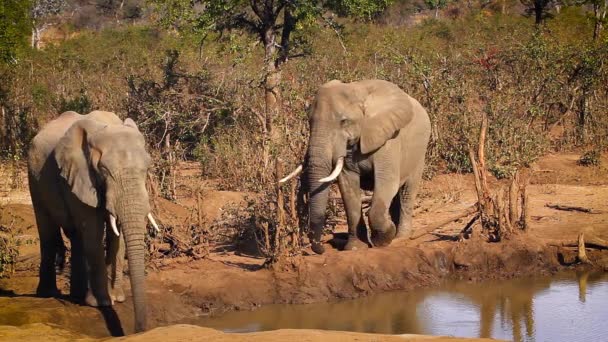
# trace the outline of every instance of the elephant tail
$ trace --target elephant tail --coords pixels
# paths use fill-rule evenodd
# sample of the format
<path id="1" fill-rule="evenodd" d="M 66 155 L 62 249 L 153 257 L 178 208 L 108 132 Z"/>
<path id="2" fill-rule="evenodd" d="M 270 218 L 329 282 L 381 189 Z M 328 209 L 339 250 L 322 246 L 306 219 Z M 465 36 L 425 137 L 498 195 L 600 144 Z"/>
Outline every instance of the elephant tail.
<path id="1" fill-rule="evenodd" d="M 64 267 L 65 269 L 66 257 L 66 253 L 67 249 L 66 247 L 62 236 L 60 230 L 57 230 L 57 233 L 55 238 L 56 250 L 55 264 L 56 270 L 59 274 L 63 273 Z"/>

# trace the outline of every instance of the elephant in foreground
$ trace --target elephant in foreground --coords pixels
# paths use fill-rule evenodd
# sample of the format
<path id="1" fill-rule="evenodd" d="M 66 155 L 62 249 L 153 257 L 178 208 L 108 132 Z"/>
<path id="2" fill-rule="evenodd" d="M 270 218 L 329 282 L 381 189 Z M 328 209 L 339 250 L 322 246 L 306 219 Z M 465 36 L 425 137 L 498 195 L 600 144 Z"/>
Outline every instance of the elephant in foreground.
<path id="1" fill-rule="evenodd" d="M 403 237 L 411 231 L 413 206 L 424 168 L 426 151 L 430 136 L 431 128 L 429 116 L 420 103 L 408 95 L 395 84 L 381 80 L 365 80 L 349 83 L 333 80 L 321 86 L 317 93 L 309 114 L 310 134 L 305 163 L 279 182 L 284 182 L 305 168 L 305 182 L 309 195 L 309 229 L 312 248 L 315 253 L 321 254 L 325 251 L 321 243 L 330 182 L 337 178 L 347 217 L 348 227 L 348 239 L 345 249 L 350 250 L 368 246 L 367 228 L 362 214 L 361 190 L 374 190 L 368 215 L 371 230 L 370 241 L 372 246 L 386 246 L 396 237 Z"/>
<path id="2" fill-rule="evenodd" d="M 123 121 L 111 112 L 95 111 L 85 115 L 67 111 L 50 122 L 33 138 L 28 154 L 28 174 L 30 191 L 40 239 L 41 259 L 37 295 L 45 298 L 61 294 L 56 285 L 55 260 L 61 260 L 64 250 L 60 228 L 71 241 L 71 263 L 70 294 L 73 299 L 94 306 L 111 306 L 114 300 L 125 301 L 121 283 L 125 244 L 128 260 L 135 315 L 135 328 L 137 332 L 145 330 L 146 320 L 145 278 L 144 269 L 146 217 L 151 219 L 148 194 L 144 183 L 151 159 L 145 148 L 144 138 L 132 119 Z M 104 247 L 104 234 L 106 239 L 107 255 Z M 119 237 L 120 233 L 124 238 L 123 242 Z"/>

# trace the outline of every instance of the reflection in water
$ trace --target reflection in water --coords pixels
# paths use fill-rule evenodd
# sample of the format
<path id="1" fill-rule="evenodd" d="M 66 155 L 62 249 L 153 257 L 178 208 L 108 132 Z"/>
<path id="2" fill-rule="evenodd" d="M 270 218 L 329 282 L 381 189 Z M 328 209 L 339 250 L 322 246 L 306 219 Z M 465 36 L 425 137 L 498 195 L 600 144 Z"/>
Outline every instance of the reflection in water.
<path id="1" fill-rule="evenodd" d="M 604 327 L 608 318 L 608 273 L 561 273 L 551 277 L 538 277 L 497 282 L 488 282 L 473 284 L 462 281 L 451 281 L 438 288 L 403 292 L 387 293 L 350 301 L 303 305 L 271 305 L 252 312 L 233 312 L 217 317 L 199 319 L 194 323 L 230 332 L 244 332 L 291 328 L 324 329 L 393 334 L 413 333 L 418 334 L 449 335 L 467 337 L 490 337 L 520 341 L 599 341 L 607 331 Z"/>

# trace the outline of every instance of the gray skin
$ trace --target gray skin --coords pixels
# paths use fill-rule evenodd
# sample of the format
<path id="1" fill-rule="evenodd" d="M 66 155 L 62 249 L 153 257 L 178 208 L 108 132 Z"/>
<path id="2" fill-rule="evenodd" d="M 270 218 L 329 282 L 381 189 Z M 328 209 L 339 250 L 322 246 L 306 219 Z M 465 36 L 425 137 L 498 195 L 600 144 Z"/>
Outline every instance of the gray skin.
<path id="1" fill-rule="evenodd" d="M 429 116 L 422 106 L 393 83 L 381 80 L 367 80 L 345 83 L 335 80 L 322 85 L 318 91 L 310 113 L 310 137 L 306 164 L 306 172 L 309 195 L 309 226 L 312 248 L 315 253 L 321 254 L 325 251 L 320 241 L 325 221 L 325 214 L 328 201 L 329 183 L 322 183 L 318 181 L 329 175 L 340 157 L 344 157 L 344 167 L 338 178 L 339 187 L 347 215 L 349 236 L 345 249 L 350 250 L 368 246 L 367 230 L 361 210 L 361 190 L 373 190 L 372 202 L 368 215 L 371 232 L 371 245 L 376 246 L 386 246 L 396 237 L 405 237 L 411 229 L 413 206 L 424 167 L 425 157 L 431 129 Z"/>
<path id="2" fill-rule="evenodd" d="M 111 306 L 114 300 L 125 301 L 121 285 L 125 245 L 128 258 L 131 286 L 134 298 L 135 328 L 137 332 L 145 330 L 146 322 L 145 278 L 144 267 L 146 217 L 150 210 L 149 200 L 145 185 L 145 179 L 151 160 L 145 148 L 144 138 L 131 118 L 121 121 L 114 113 L 96 111 L 84 116 L 74 112 L 66 112 L 47 124 L 33 139 L 28 155 L 28 173 L 30 190 L 40 238 L 41 260 L 37 295 L 44 297 L 60 295 L 56 285 L 55 259 L 61 260 L 64 249 L 60 231 L 62 229 L 71 242 L 71 263 L 70 296 L 91 306 Z M 116 236 L 109 227 L 109 214 L 116 217 L 119 231 L 125 241 Z M 107 239 L 108 251 L 104 250 L 104 232 Z"/>

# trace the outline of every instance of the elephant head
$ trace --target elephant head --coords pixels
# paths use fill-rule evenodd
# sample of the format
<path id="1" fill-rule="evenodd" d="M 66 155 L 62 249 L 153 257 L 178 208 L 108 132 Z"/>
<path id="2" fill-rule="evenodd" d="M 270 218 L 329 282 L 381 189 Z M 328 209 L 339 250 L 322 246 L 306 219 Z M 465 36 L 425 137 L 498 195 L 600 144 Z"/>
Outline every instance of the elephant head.
<path id="1" fill-rule="evenodd" d="M 329 182 L 337 178 L 342 170 L 347 150 L 351 150 L 353 154 L 367 155 L 373 153 L 393 137 L 413 119 L 412 99 L 397 86 L 389 82 L 380 80 L 369 80 L 350 83 L 345 83 L 335 80 L 322 85 L 317 93 L 309 115 L 310 135 L 306 163 L 309 198 L 309 229 L 311 236 L 313 250 L 319 254 L 324 252 L 320 240 L 325 220 L 325 213 L 328 201 Z M 293 173 L 281 180 L 282 182 L 293 176 L 303 168 L 299 167 Z"/>
<path id="2" fill-rule="evenodd" d="M 61 176 L 66 180 L 75 196 L 84 203 L 92 207 L 105 209 L 109 215 L 112 228 L 117 236 L 121 230 L 125 241 L 128 259 L 131 285 L 134 299 L 135 323 L 136 332 L 145 330 L 146 318 L 146 306 L 144 280 L 144 269 L 146 218 L 150 211 L 150 206 L 145 181 L 151 159 L 145 148 L 144 138 L 133 121 L 127 118 L 123 123 L 110 125 L 88 119 L 76 121 L 60 140 L 55 150 L 55 158 L 61 171 Z M 113 234 L 107 230 L 106 234 Z"/>

